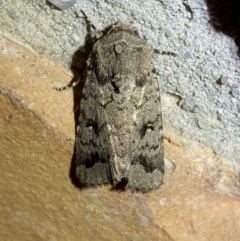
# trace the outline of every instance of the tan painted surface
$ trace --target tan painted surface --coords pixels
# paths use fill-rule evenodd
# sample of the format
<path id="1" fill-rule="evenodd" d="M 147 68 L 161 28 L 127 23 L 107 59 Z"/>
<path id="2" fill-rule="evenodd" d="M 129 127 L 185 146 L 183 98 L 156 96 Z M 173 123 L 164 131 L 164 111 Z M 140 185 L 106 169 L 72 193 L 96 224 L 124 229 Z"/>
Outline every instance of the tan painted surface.
<path id="1" fill-rule="evenodd" d="M 0 94 L 0 159 L 1 163 L 0 174 L 0 230 L 1 240 L 128 240 L 171 240 L 180 241 L 191 240 L 200 241 L 239 240 L 240 234 L 240 206 L 238 168 L 228 164 L 227 160 L 223 160 L 206 147 L 194 142 L 182 138 L 176 130 L 165 124 L 165 156 L 167 160 L 165 183 L 159 190 L 144 195 L 113 190 L 109 186 L 95 189 L 84 189 L 79 186 L 74 175 L 74 167 L 72 160 L 74 141 L 74 116 L 72 91 L 58 92 L 51 88 L 56 85 L 61 86 L 71 80 L 63 71 L 53 65 L 22 46 L 5 39 L 0 39 L 1 52 L 0 57 L 0 90 L 4 94 Z"/>

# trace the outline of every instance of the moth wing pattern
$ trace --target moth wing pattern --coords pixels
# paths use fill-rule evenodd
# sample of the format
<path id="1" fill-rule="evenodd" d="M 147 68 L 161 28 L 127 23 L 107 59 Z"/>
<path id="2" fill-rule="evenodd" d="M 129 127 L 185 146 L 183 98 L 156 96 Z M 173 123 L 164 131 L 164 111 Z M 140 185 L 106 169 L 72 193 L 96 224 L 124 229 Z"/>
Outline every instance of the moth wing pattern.
<path id="1" fill-rule="evenodd" d="M 157 189 L 163 182 L 164 170 L 164 161 L 163 134 L 160 96 L 158 82 L 155 74 L 151 73 L 145 85 L 138 94 L 139 98 L 138 101 L 139 101 L 136 113 L 136 122 L 132 131 L 132 138 L 131 142 L 132 148 L 132 156 L 131 164 L 128 175 L 128 183 L 127 188 L 133 191 L 138 190 L 145 192 L 153 189 Z"/>
<path id="2" fill-rule="evenodd" d="M 105 184 L 111 184 L 111 175 L 109 161 L 111 153 L 111 147 L 109 142 L 109 138 L 107 132 L 107 124 L 104 118 L 104 107 L 98 104 L 99 92 L 97 79 L 91 73 L 86 80 L 81 99 L 79 121 L 77 128 L 76 147 L 76 160 L 77 176 L 82 183 L 88 186 L 93 186 Z"/>
<path id="3" fill-rule="evenodd" d="M 146 192 L 158 188 L 163 182 L 164 169 L 163 148 L 163 142 L 160 95 L 158 83 L 152 62 L 152 58 L 153 48 L 144 40 L 137 35 L 134 28 L 127 22 L 120 21 L 104 36 L 94 44 L 93 49 L 88 62 L 87 74 L 81 100 L 80 109 L 79 121 L 77 129 L 76 148 L 76 170 L 77 176 L 82 183 L 88 186 L 95 186 L 105 184 L 111 184 L 114 186 L 124 178 L 128 180 L 126 189 L 133 191 L 139 191 Z"/>

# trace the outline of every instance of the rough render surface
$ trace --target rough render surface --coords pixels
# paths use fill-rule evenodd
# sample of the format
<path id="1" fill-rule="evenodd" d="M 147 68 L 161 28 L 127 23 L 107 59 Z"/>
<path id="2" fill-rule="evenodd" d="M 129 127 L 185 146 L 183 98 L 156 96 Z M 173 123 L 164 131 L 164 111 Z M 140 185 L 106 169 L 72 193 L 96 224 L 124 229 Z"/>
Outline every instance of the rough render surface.
<path id="1" fill-rule="evenodd" d="M 238 162 L 239 144 L 238 125 L 232 123 L 220 129 L 217 125 L 205 128 L 208 122 L 202 121 L 197 122 L 202 129 L 191 124 L 198 112 L 190 112 L 188 104 L 184 111 L 178 104 L 179 92 L 170 92 L 171 88 L 181 87 L 191 95 L 190 75 L 196 71 L 189 68 L 190 62 L 182 59 L 181 51 L 187 50 L 190 55 L 200 55 L 190 57 L 192 69 L 200 65 L 196 63 L 203 58 L 207 61 L 215 61 L 217 54 L 222 54 L 223 60 L 218 60 L 218 71 L 228 71 L 227 76 L 238 74 L 237 65 L 239 60 L 235 57 L 236 47 L 231 39 L 211 29 L 200 46 L 205 49 L 197 53 L 174 35 L 180 43 L 178 49 L 170 40 L 166 33 L 162 35 L 166 28 L 174 29 L 160 21 L 157 25 L 149 14 L 144 14 L 139 10 L 130 10 L 137 6 L 141 9 L 145 6 L 147 12 L 154 8 L 156 13 L 162 11 L 157 17 L 167 18 L 166 11 L 171 7 L 160 2 L 145 1 L 117 2 L 111 1 L 104 3 L 99 1 L 99 8 L 93 8 L 94 2 L 79 1 L 73 8 L 63 12 L 52 9 L 42 1 L 24 1 L 6 5 L 7 1 L 2 1 L 0 10 L 2 14 L 10 13 L 11 20 L 6 16 L 1 19 L 2 31 L 0 62 L 0 91 L 0 144 L 1 163 L 0 176 L 0 233 L 3 240 L 114 240 L 154 240 L 238 240 L 240 234 L 239 169 Z M 83 17 L 75 19 L 78 28 L 69 32 L 62 28 L 62 33 L 56 36 L 50 23 L 59 28 L 63 19 L 73 22 L 75 10 L 83 8 L 89 14 L 92 21 L 101 29 L 116 20 L 116 16 L 109 18 L 100 15 L 103 6 L 119 11 L 120 17 L 135 21 L 143 36 L 158 49 L 176 52 L 180 55 L 176 61 L 179 69 L 174 69 L 174 74 L 183 75 L 183 83 L 172 73 L 174 58 L 167 56 L 156 57 L 163 93 L 163 98 L 166 169 L 164 184 L 159 190 L 144 195 L 113 190 L 109 187 L 93 189 L 84 189 L 79 186 L 74 175 L 74 167 L 72 160 L 74 141 L 74 101 L 72 91 L 56 92 L 52 87 L 72 80 L 66 71 L 56 67 L 62 65 L 59 56 L 67 63 L 78 46 L 85 44 L 80 28 L 84 34 Z M 238 119 L 238 115 L 234 108 L 238 103 L 238 95 L 228 94 L 227 88 L 235 88 L 239 80 L 234 76 L 227 80 L 234 84 L 216 86 L 212 75 L 208 75 L 206 62 L 202 62 L 201 71 L 207 77 L 200 86 L 196 85 L 200 97 L 209 92 L 217 101 L 224 97 L 220 90 L 225 88 L 225 101 L 233 108 L 230 112 Z M 202 1 L 188 1 L 189 6 L 202 3 L 203 8 L 196 8 L 193 13 L 199 17 L 187 22 L 195 25 L 195 31 L 206 27 L 204 18 L 200 14 L 200 9 L 207 11 Z M 221 136 L 225 136 L 227 144 L 225 152 L 218 150 L 208 143 L 203 141 L 208 147 L 186 137 L 186 134 L 199 141 L 198 135 L 214 138 L 215 145 L 222 145 Z M 179 14 L 188 15 L 179 1 L 171 1 L 175 8 L 179 6 Z M 208 99 L 204 97 L 204 105 L 209 116 L 208 107 L 218 107 L 214 101 L 209 105 Z M 78 36 L 77 44 L 67 39 L 63 45 L 62 38 L 73 38 L 73 32 Z M 37 24 L 36 19 L 40 25 L 36 27 L 37 31 L 31 33 L 25 30 Z M 201 83 L 197 71 L 193 78 L 197 84 Z M 211 55 L 211 45 L 220 44 L 214 49 L 215 58 Z M 192 29 L 188 25 L 183 36 L 188 39 L 187 34 Z M 158 26 L 159 32 L 158 40 L 153 34 Z M 60 19 L 58 24 L 53 21 L 56 14 Z M 200 47 L 196 37 L 194 48 Z M 66 51 L 62 52 L 59 44 L 66 47 Z M 211 92 L 214 88 L 220 92 L 215 95 Z M 204 54 L 207 48 L 209 53 L 208 60 Z M 18 28 L 10 29 L 16 23 Z M 171 83 L 175 78 L 178 84 Z M 189 84 L 188 88 L 184 85 L 185 81 Z M 48 41 L 56 43 L 47 45 Z M 226 114 L 222 118 L 230 118 Z M 67 46 L 72 43 L 72 49 Z M 163 45 L 159 44 L 160 39 Z"/>

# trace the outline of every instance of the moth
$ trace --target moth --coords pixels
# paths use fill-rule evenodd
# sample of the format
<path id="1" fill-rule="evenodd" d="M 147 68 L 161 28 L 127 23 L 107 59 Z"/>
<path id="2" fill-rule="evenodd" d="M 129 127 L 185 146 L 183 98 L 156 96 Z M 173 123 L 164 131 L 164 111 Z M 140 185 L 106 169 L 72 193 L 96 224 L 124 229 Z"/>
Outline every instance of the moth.
<path id="1" fill-rule="evenodd" d="M 124 21 L 120 21 L 110 29 L 111 30 L 95 42 L 87 63 L 87 67 L 85 71 L 85 81 L 81 98 L 80 111 L 76 134 L 76 174 L 80 181 L 87 186 L 93 186 L 109 184 L 115 186 L 124 179 L 127 181 L 125 189 L 133 191 L 145 192 L 159 188 L 163 184 L 164 170 L 164 156 L 161 105 L 159 86 L 152 61 L 153 47 L 138 35 L 136 29 L 128 22 Z"/>

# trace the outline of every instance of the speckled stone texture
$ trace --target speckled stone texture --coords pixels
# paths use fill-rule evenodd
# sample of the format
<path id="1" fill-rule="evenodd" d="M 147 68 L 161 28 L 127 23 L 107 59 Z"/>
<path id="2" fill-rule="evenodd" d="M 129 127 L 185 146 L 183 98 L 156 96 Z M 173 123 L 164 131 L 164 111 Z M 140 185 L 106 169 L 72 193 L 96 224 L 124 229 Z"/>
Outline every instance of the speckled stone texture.
<path id="1" fill-rule="evenodd" d="M 239 63 L 236 43 L 222 32 L 216 32 L 209 21 L 208 9 L 203 1 L 124 1 L 79 1 L 71 8 L 65 11 L 60 11 L 43 1 L 4 1 L 0 2 L 1 25 L 0 52 L 0 154 L 1 158 L 0 179 L 0 228 L 1 240 L 91 240 L 137 240 L 200 240 L 239 240 L 240 225 L 238 221 L 240 217 L 239 182 Z M 79 101 L 78 91 L 56 92 L 52 87 L 70 83 L 72 76 L 69 66 L 77 68 L 74 77 L 80 74 L 88 49 L 85 45 L 86 27 L 81 8 L 98 29 L 102 29 L 111 24 L 117 22 L 118 18 L 133 20 L 141 36 L 158 50 L 172 52 L 177 55 L 155 54 L 155 64 L 161 88 L 164 129 L 164 136 L 166 176 L 161 188 L 145 195 L 115 190 L 108 186 L 95 189 L 83 189 L 77 181 L 73 161 L 75 115 Z"/>

